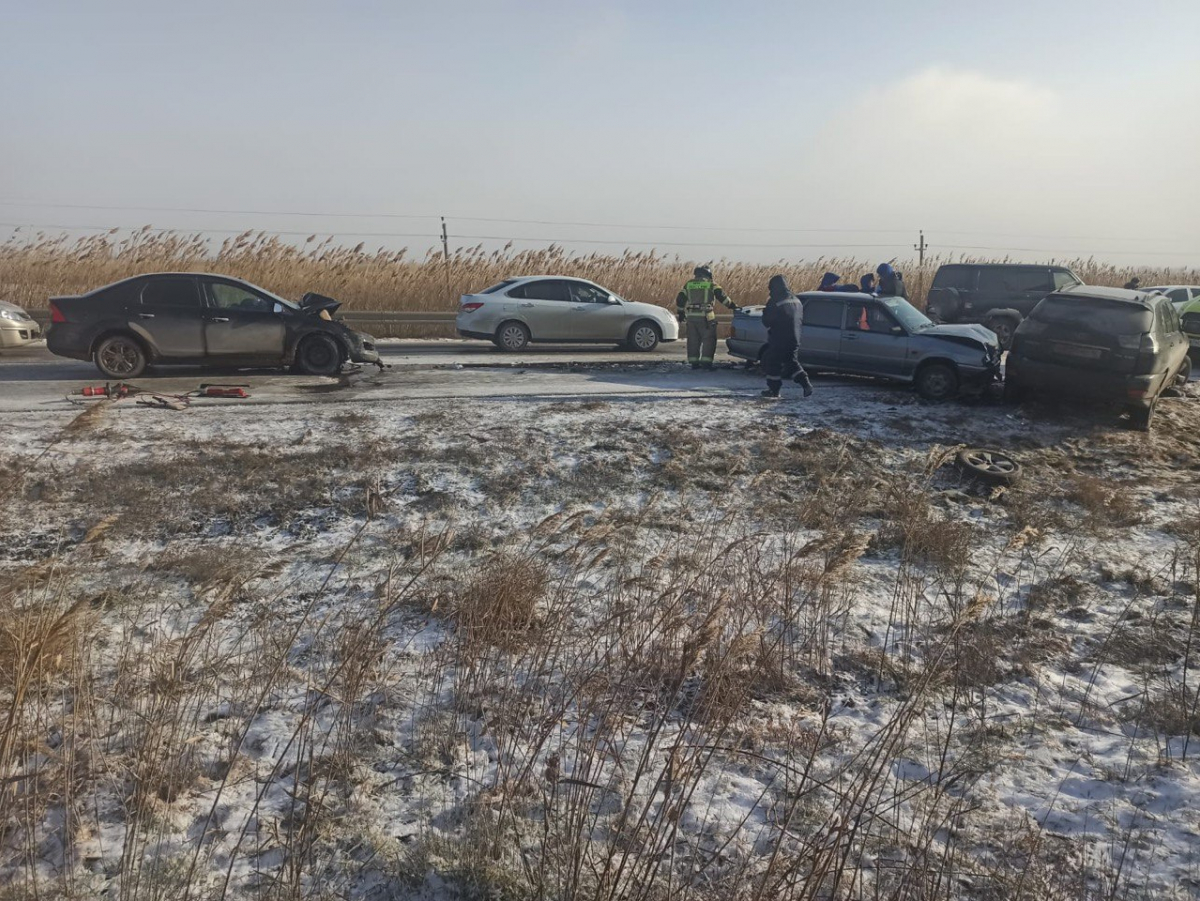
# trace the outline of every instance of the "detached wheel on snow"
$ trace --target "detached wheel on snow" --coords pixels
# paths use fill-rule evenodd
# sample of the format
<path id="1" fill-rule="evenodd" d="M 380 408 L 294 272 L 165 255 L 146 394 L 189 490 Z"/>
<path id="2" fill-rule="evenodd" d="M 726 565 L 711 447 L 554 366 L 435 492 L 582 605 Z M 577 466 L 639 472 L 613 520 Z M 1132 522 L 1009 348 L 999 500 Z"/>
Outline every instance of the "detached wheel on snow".
<path id="1" fill-rule="evenodd" d="M 1012 457 L 1002 452 L 984 449 L 968 448 L 958 454 L 956 460 L 960 468 L 966 473 L 982 481 L 993 484 L 1011 484 L 1019 478 L 1022 471 L 1021 465 Z"/>
<path id="2" fill-rule="evenodd" d="M 985 321 L 984 326 L 996 334 L 998 342 L 1002 350 L 1011 349 L 1013 337 L 1019 322 L 1008 316 L 999 316 Z"/>
<path id="3" fill-rule="evenodd" d="M 335 375 L 341 369 L 342 357 L 341 350 L 336 340 L 329 335 L 317 333 L 304 338 L 297 349 L 296 366 L 299 371 L 305 374 L 322 376 Z"/>

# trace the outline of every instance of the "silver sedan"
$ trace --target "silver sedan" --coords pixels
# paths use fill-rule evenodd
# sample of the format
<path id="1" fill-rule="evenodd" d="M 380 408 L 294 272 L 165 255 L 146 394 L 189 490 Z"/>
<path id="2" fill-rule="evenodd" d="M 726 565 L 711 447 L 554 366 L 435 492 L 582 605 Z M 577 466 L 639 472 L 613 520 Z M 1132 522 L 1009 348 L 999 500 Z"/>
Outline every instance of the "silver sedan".
<path id="1" fill-rule="evenodd" d="M 507 279 L 481 292 L 462 296 L 456 322 L 457 332 L 464 337 L 491 340 L 504 351 L 520 351 L 532 342 L 569 343 L 616 343 L 640 352 L 652 351 L 661 341 L 676 341 L 680 334 L 675 317 L 668 310 L 652 304 L 628 301 L 595 283 L 580 279 L 555 276 L 527 276 Z"/>

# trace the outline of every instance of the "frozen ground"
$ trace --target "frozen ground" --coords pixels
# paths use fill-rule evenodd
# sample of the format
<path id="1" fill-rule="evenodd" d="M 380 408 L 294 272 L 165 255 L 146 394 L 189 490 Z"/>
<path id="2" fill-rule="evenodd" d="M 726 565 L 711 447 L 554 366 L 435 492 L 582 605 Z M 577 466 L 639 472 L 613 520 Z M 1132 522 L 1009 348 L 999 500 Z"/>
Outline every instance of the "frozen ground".
<path id="1" fill-rule="evenodd" d="M 8 720 L 0 725 L 0 897 L 119 897 L 986 898 L 1193 897 L 1200 889 L 1197 643 L 1200 620 L 1200 390 L 1165 402 L 1152 436 L 1125 431 L 1113 418 L 1068 408 L 1011 408 L 984 402 L 929 406 L 896 389 L 826 381 L 810 401 L 753 402 L 758 384 L 730 372 L 687 392 L 680 375 L 652 370 L 578 376 L 607 394 L 380 398 L 391 383 L 362 384 L 337 403 L 207 407 L 175 412 L 106 405 L 87 412 L 0 413 L 0 661 Z M 965 481 L 948 459 L 956 444 L 1002 447 L 1023 460 L 1024 480 L 1007 490 Z"/>

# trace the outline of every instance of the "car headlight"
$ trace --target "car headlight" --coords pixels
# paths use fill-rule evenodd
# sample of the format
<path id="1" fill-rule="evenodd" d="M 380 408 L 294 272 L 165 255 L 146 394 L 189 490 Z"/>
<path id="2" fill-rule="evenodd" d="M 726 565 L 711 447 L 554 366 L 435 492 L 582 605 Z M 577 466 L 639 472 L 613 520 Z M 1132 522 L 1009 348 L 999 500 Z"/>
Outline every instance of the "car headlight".
<path id="1" fill-rule="evenodd" d="M 6 310 L 0 310 L 0 318 L 7 319 L 13 321 L 24 321 L 24 316 L 20 313 L 16 311 Z"/>

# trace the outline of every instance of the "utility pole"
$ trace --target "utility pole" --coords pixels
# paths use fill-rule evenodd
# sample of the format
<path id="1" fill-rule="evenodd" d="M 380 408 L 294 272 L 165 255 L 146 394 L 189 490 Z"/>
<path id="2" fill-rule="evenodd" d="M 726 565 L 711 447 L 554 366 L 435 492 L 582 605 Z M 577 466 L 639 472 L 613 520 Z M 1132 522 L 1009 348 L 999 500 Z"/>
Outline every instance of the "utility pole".
<path id="1" fill-rule="evenodd" d="M 453 299 L 451 291 L 450 268 L 450 262 L 448 246 L 448 237 L 446 221 L 444 216 L 441 217 L 441 236 L 443 245 L 445 280 L 448 300 L 453 304 Z"/>
<path id="2" fill-rule="evenodd" d="M 919 243 L 913 245 L 914 249 L 918 251 L 918 257 L 919 267 L 923 268 L 925 252 L 928 247 L 924 238 L 923 229 L 919 233 Z"/>

